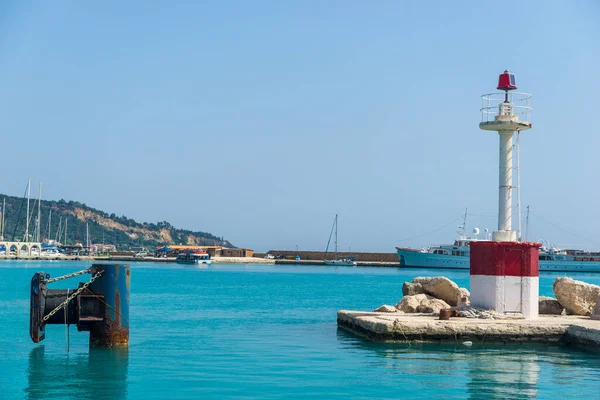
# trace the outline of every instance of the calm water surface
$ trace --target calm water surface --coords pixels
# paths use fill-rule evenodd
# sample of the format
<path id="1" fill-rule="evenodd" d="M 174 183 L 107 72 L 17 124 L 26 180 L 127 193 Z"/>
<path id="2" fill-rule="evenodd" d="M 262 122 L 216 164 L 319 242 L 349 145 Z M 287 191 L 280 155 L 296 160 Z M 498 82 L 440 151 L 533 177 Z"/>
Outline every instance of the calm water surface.
<path id="1" fill-rule="evenodd" d="M 121 399 L 202 398 L 322 398 L 326 399 L 371 398 L 461 398 L 482 399 L 505 398 L 600 398 L 600 353 L 572 348 L 547 345 L 475 345 L 470 348 L 459 345 L 392 345 L 366 342 L 336 328 L 337 309 L 371 310 L 383 304 L 395 304 L 401 297 L 401 283 L 418 275 L 431 276 L 443 274 L 468 288 L 469 272 L 358 268 L 231 265 L 212 266 L 204 269 L 158 264 L 132 264 L 131 336 L 129 350 L 88 349 L 88 334 L 56 325 L 47 327 L 45 340 L 39 345 L 29 339 L 29 283 L 34 271 L 44 271 L 56 276 L 89 266 L 84 263 L 7 261 L 0 263 L 0 398 Z M 552 295 L 551 283 L 559 274 L 543 274 L 540 279 L 540 294 Z M 569 274 L 575 278 L 600 285 L 600 277 L 593 274 Z M 50 287 L 74 288 L 80 279 L 76 278 Z M 67 333 L 70 338 L 70 351 L 66 351 Z"/>

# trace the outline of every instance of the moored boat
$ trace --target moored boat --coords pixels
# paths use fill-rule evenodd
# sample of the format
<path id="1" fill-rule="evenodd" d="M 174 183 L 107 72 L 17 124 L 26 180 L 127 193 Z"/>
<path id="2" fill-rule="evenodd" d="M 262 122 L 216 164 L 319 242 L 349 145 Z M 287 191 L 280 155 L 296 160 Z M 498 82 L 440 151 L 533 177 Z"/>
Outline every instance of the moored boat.
<path id="1" fill-rule="evenodd" d="M 470 243 L 482 239 L 461 236 L 451 245 L 430 246 L 424 249 L 416 249 L 396 247 L 399 261 L 401 267 L 420 268 L 470 269 Z M 539 271 L 570 272 L 600 272 L 600 253 L 594 253 L 577 250 L 562 250 L 547 243 L 540 248 L 539 263 Z"/>
<path id="2" fill-rule="evenodd" d="M 212 263 L 209 253 L 203 252 L 198 251 L 196 252 L 187 252 L 178 254 L 177 259 L 176 257 L 176 262 L 182 264 L 203 264 L 208 265 Z"/>
<path id="3" fill-rule="evenodd" d="M 338 257 L 338 216 L 336 213 L 334 220 L 332 228 L 324 256 L 324 261 L 325 265 L 340 266 L 358 266 L 354 256 L 342 257 L 343 258 Z M 327 255 L 332 236 L 335 231 L 335 254 L 333 260 L 327 260 Z"/>
<path id="4" fill-rule="evenodd" d="M 457 232 L 458 238 L 451 244 L 432 246 L 421 249 L 415 249 L 400 247 L 396 247 L 399 262 L 401 267 L 414 268 L 470 269 L 470 246 L 472 242 L 483 240 L 489 240 L 487 228 L 484 239 L 479 239 L 479 228 L 474 228 L 472 237 L 466 237 L 465 232 L 467 217 L 466 209 L 462 224 Z M 600 253 L 577 250 L 564 250 L 552 245 L 547 241 L 543 241 L 539 253 L 539 271 L 574 272 L 600 272 Z"/>
<path id="5" fill-rule="evenodd" d="M 340 266 L 357 266 L 357 262 L 355 261 L 354 257 L 350 256 L 349 257 L 334 259 L 336 260 L 324 260 L 325 265 Z"/>
<path id="6" fill-rule="evenodd" d="M 470 250 L 468 242 L 466 246 L 452 245 L 433 246 L 426 249 L 420 250 L 397 247 L 397 253 L 401 267 L 418 268 L 470 269 Z M 600 272 L 600 256 L 595 253 L 591 253 L 574 250 L 559 250 L 540 247 L 539 266 L 539 271 L 574 272 Z"/>

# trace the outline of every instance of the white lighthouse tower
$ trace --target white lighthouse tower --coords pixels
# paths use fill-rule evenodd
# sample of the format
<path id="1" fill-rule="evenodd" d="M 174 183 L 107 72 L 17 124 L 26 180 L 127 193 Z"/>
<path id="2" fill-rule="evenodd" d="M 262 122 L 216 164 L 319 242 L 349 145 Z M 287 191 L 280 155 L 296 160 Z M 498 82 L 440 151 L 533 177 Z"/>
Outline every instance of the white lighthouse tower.
<path id="1" fill-rule="evenodd" d="M 471 243 L 470 260 L 471 305 L 504 313 L 519 313 L 525 318 L 534 318 L 538 317 L 539 271 L 539 243 L 524 243 L 517 240 L 517 235 L 512 226 L 512 192 L 515 187 L 513 183 L 513 143 L 517 132 L 517 154 L 518 152 L 518 132 L 531 128 L 529 102 L 531 94 L 511 92 L 517 88 L 513 74 L 505 70 L 499 77 L 498 89 L 505 92 L 482 95 L 482 120 L 479 125 L 480 129 L 499 132 L 499 185 L 498 230 L 492 233 L 492 241 L 476 241 Z"/>
<path id="2" fill-rule="evenodd" d="M 492 233 L 492 241 L 517 241 L 516 233 L 512 228 L 512 198 L 513 180 L 513 140 L 516 132 L 530 129 L 532 125 L 529 119 L 531 109 L 529 103 L 531 95 L 524 93 L 510 93 L 508 92 L 517 89 L 514 76 L 506 69 L 500 76 L 497 89 L 505 91 L 503 93 L 490 93 L 482 96 L 482 121 L 479 125 L 480 129 L 499 132 L 499 193 L 498 216 L 498 230 Z"/>

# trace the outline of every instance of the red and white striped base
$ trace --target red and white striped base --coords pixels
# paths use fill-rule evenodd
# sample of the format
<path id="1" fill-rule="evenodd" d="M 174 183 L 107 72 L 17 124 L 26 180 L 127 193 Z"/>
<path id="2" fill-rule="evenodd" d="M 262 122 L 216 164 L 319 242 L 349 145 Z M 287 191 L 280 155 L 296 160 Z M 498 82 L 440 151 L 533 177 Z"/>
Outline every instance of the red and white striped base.
<path id="1" fill-rule="evenodd" d="M 526 318 L 537 318 L 539 311 L 538 299 L 539 297 L 539 277 L 531 277 L 497 276 L 479 275 L 471 275 L 470 279 L 471 295 L 471 304 L 474 306 L 492 310 L 502 313 L 521 313 Z"/>
<path id="2" fill-rule="evenodd" d="M 520 313 L 526 318 L 537 318 L 539 310 L 539 273 L 538 268 L 539 244 L 535 243 L 482 241 L 471 243 L 470 275 L 471 302 L 473 306 L 489 309 L 502 313 Z"/>

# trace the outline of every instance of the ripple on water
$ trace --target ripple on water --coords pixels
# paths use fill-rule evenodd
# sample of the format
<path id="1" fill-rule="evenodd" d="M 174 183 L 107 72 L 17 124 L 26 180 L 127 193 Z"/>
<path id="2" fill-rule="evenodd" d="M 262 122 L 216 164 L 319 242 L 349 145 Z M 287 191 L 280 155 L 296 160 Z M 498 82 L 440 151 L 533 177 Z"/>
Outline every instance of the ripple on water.
<path id="1" fill-rule="evenodd" d="M 540 345 L 435 345 L 382 344 L 365 341 L 337 328 L 335 321 L 337 309 L 371 310 L 384 303 L 395 304 L 401 296 L 401 283 L 418 275 L 439 275 L 440 271 L 385 269 L 263 266 L 215 266 L 204 270 L 163 265 L 137 265 L 132 269 L 131 342 L 127 351 L 87 349 L 87 335 L 70 328 L 71 350 L 65 353 L 65 330 L 63 326 L 48 326 L 46 340 L 40 345 L 31 344 L 28 335 L 28 285 L 35 268 L 57 275 L 83 267 L 75 263 L 38 264 L 32 265 L 3 263 L 0 270 L 0 384 L 2 398 L 190 398 L 366 398 L 569 398 L 574 397 L 597 398 L 600 385 L 600 354 L 567 347 Z M 463 286 L 468 286 L 468 273 L 453 271 L 449 276 Z M 550 290 L 554 275 L 540 279 L 542 292 Z M 588 282 L 600 284 L 600 278 L 587 277 Z"/>

